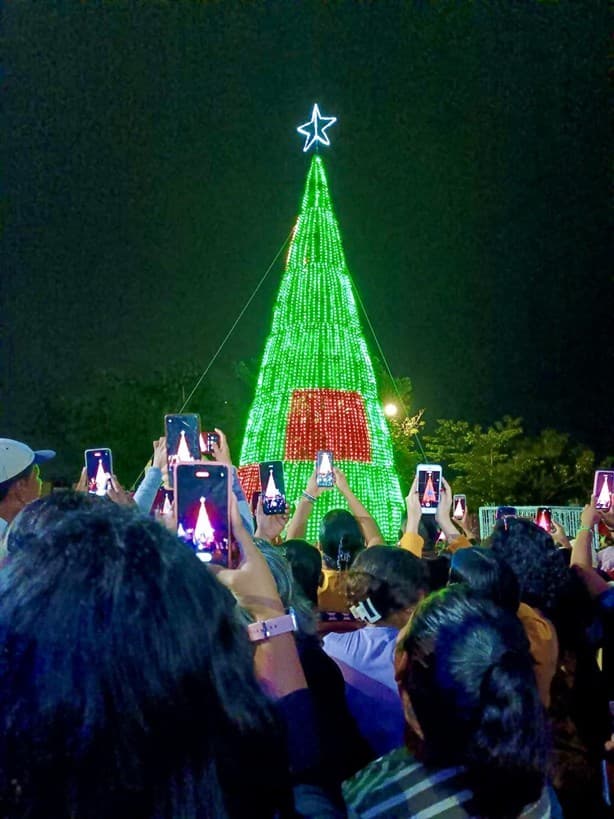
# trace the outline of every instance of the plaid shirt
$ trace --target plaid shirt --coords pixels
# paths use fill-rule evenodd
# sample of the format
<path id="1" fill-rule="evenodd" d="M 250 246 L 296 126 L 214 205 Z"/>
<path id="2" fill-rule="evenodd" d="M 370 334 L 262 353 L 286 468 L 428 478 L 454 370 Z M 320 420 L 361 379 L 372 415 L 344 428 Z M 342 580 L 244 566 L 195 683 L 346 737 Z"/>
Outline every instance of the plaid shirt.
<path id="1" fill-rule="evenodd" d="M 430 819 L 467 819 L 472 816 L 471 805 L 472 793 L 466 785 L 463 767 L 440 769 L 428 768 L 411 756 L 406 748 L 399 748 L 376 760 L 343 784 L 343 793 L 348 809 L 350 819 Z M 539 801 L 525 809 L 521 815 L 522 819 L 550 819 L 551 813 L 548 794 L 545 788 Z"/>

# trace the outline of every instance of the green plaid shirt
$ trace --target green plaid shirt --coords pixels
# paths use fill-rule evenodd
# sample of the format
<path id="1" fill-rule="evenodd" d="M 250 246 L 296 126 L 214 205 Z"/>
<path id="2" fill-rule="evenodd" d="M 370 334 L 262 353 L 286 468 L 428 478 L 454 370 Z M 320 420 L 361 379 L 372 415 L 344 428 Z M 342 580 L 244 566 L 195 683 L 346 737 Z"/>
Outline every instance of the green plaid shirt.
<path id="1" fill-rule="evenodd" d="M 343 793 L 348 809 L 350 819 L 429 819 L 467 819 L 472 816 L 471 805 L 472 793 L 466 785 L 463 767 L 440 769 L 428 768 L 414 758 L 406 748 L 399 748 L 376 760 L 343 784 Z M 521 815 L 523 819 L 550 819 L 551 813 L 548 794 L 545 788 L 539 801 L 525 809 Z"/>

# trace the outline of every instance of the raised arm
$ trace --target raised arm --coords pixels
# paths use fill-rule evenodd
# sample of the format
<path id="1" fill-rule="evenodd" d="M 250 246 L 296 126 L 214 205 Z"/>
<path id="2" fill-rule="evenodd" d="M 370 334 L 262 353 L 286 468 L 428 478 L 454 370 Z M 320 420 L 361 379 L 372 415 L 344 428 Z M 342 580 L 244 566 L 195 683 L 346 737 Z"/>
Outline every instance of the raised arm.
<path id="1" fill-rule="evenodd" d="M 274 580 L 265 559 L 256 546 L 243 524 L 236 500 L 231 494 L 230 505 L 232 532 L 241 549 L 241 563 L 237 569 L 218 569 L 215 576 L 235 594 L 240 605 L 251 614 L 255 621 L 269 621 L 284 615 L 285 611 Z M 272 698 L 279 698 L 308 687 L 298 656 L 293 633 L 287 632 L 255 643 L 254 664 L 255 672 L 263 687 Z"/>
<path id="2" fill-rule="evenodd" d="M 460 548 L 465 548 L 472 545 L 465 535 L 461 535 L 452 521 L 451 514 L 451 510 L 453 498 L 452 490 L 446 479 L 442 477 L 442 490 L 440 494 L 440 499 L 435 516 L 435 520 L 441 528 L 446 538 L 449 550 L 454 551 Z"/>
<path id="3" fill-rule="evenodd" d="M 405 530 L 399 542 L 399 546 L 411 552 L 421 559 L 424 542 L 423 538 L 418 533 L 419 525 L 422 513 L 418 492 L 418 479 L 416 475 L 405 500 L 407 517 L 405 525 Z"/>
<path id="4" fill-rule="evenodd" d="M 298 499 L 294 513 L 287 526 L 286 533 L 286 539 L 304 539 L 309 518 L 313 510 L 313 506 L 324 489 L 317 486 L 315 469 L 308 481 L 306 488 Z"/>
<path id="5" fill-rule="evenodd" d="M 585 569 L 592 570 L 592 558 L 593 528 L 600 518 L 596 507 L 596 500 L 594 496 L 591 496 L 590 503 L 585 506 L 581 514 L 580 524 L 573 542 L 570 563 L 571 566 L 579 566 Z"/>
<path id="6" fill-rule="evenodd" d="M 363 531 L 367 547 L 374 545 L 384 544 L 384 540 L 380 530 L 376 522 L 366 508 L 353 492 L 350 488 L 345 475 L 339 468 L 334 467 L 335 479 L 335 484 L 348 503 L 350 511 L 358 521 Z"/>

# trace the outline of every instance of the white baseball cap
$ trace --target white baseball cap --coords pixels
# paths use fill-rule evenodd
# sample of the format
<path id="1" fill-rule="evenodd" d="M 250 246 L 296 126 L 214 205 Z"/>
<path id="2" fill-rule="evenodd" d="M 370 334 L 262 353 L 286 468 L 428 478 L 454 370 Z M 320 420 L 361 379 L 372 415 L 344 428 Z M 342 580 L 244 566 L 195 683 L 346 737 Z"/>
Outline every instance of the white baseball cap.
<path id="1" fill-rule="evenodd" d="M 55 457 L 56 452 L 52 450 L 41 450 L 35 451 L 25 444 L 18 441 L 6 438 L 0 438 L 0 483 L 4 483 L 18 475 L 34 463 L 39 464 L 47 461 Z"/>

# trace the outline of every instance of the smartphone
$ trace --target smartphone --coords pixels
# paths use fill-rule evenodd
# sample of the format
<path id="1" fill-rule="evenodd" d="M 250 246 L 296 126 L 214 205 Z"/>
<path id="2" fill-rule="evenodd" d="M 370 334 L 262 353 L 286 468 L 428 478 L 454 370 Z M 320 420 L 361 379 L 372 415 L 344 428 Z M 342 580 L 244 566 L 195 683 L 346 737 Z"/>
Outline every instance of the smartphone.
<path id="1" fill-rule="evenodd" d="M 213 455 L 213 451 L 212 444 L 215 443 L 218 447 L 221 442 L 220 436 L 218 433 L 211 431 L 202 432 L 199 437 L 199 441 L 200 453 L 208 455 Z"/>
<path id="2" fill-rule="evenodd" d="M 252 515 L 255 519 L 258 503 L 259 499 L 260 501 L 261 491 L 253 491 L 251 498 L 251 502 L 250 506 L 251 506 Z"/>
<path id="3" fill-rule="evenodd" d="M 509 517 L 517 517 L 517 511 L 516 507 L 510 506 L 499 506 L 496 510 L 496 520 L 500 520 Z"/>
<path id="4" fill-rule="evenodd" d="M 326 450 L 318 450 L 316 458 L 316 486 L 329 488 L 334 486 L 335 478 L 333 469 L 334 463 L 332 451 Z"/>
<path id="5" fill-rule="evenodd" d="M 180 463 L 175 466 L 175 498 L 177 517 L 177 536 L 194 550 L 197 556 L 204 562 L 229 567 L 230 563 L 229 496 L 229 468 L 225 465 L 208 462 Z"/>
<path id="6" fill-rule="evenodd" d="M 169 482 L 171 489 L 173 486 L 175 464 L 199 461 L 201 456 L 199 443 L 200 429 L 200 419 L 198 414 L 167 414 L 164 419 L 167 448 L 167 459 Z"/>
<path id="7" fill-rule="evenodd" d="M 442 469 L 441 465 L 431 464 L 418 464 L 416 472 L 418 479 L 418 488 L 419 498 L 423 514 L 435 514 L 441 497 L 441 489 Z"/>
<path id="8" fill-rule="evenodd" d="M 98 449 L 87 449 L 84 453 L 87 475 L 88 493 L 95 494 L 101 496 L 106 496 L 112 473 L 112 454 L 110 449 L 106 448 L 100 448 Z"/>
<path id="9" fill-rule="evenodd" d="M 155 497 L 149 514 L 154 517 L 161 515 L 166 516 L 172 514 L 174 498 L 174 490 L 164 487 L 160 487 Z"/>
<path id="10" fill-rule="evenodd" d="M 534 523 L 548 533 L 552 533 L 552 512 L 550 508 L 546 507 L 538 507 L 535 516 Z"/>
<path id="11" fill-rule="evenodd" d="M 609 510 L 612 504 L 612 497 L 614 493 L 614 470 L 596 470 L 594 478 L 593 494 L 596 499 L 596 509 L 604 511 Z"/>
<path id="12" fill-rule="evenodd" d="M 283 465 L 281 461 L 260 462 L 259 467 L 262 498 L 262 507 L 264 514 L 269 515 L 285 513 L 286 509 L 285 484 L 284 480 Z"/>
<path id="13" fill-rule="evenodd" d="M 467 506 L 466 497 L 464 494 L 454 494 L 453 499 L 453 518 L 456 520 L 460 520 L 464 517 L 466 510 Z"/>

